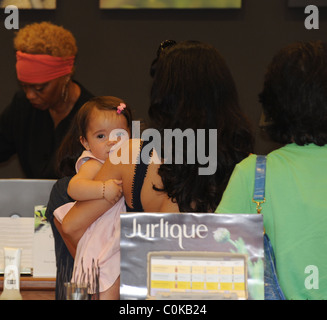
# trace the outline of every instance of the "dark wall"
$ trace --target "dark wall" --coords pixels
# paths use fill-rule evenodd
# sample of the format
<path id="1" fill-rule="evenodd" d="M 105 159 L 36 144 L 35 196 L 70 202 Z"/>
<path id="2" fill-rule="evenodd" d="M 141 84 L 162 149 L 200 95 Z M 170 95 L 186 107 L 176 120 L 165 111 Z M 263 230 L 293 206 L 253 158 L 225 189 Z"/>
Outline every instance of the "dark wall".
<path id="1" fill-rule="evenodd" d="M 149 68 L 159 44 L 163 39 L 188 40 L 199 40 L 211 43 L 222 53 L 231 69 L 238 87 L 241 104 L 256 129 L 261 113 L 257 99 L 257 95 L 261 89 L 264 72 L 267 65 L 275 52 L 288 43 L 301 40 L 324 40 L 327 35 L 327 8 L 320 8 L 320 30 L 306 30 L 304 26 L 305 15 L 304 8 L 288 8 L 286 0 L 243 0 L 243 7 L 239 10 L 184 10 L 180 11 L 168 10 L 115 11 L 100 10 L 98 0 L 57 0 L 57 9 L 52 11 L 38 10 L 20 10 L 20 27 L 33 22 L 48 21 L 61 25 L 72 31 L 78 41 L 79 51 L 77 62 L 76 79 L 96 95 L 115 95 L 127 100 L 134 108 L 136 117 L 146 118 L 150 83 Z M 12 42 L 14 31 L 5 29 L 4 24 L 6 16 L 1 10 L 0 19 L 0 111 L 8 104 L 18 87 L 15 75 L 15 60 Z M 0 178 L 23 176 L 15 158 L 7 163 L 0 165 Z M 260 136 L 257 129 L 256 152 L 264 154 L 277 147 Z"/>

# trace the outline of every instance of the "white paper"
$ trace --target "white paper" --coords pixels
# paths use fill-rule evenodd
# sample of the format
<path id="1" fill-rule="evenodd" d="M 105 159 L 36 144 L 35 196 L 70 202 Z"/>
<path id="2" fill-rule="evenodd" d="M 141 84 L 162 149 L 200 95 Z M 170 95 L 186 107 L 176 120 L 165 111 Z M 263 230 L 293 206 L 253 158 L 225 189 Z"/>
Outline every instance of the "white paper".
<path id="1" fill-rule="evenodd" d="M 53 235 L 50 223 L 45 219 L 45 214 L 46 206 L 35 206 L 35 229 L 33 230 L 34 234 L 33 251 L 33 277 L 56 277 L 56 266 L 55 249 Z"/>
<path id="2" fill-rule="evenodd" d="M 27 217 L 0 217 L 0 273 L 4 273 L 4 247 L 22 248 L 21 261 L 21 274 L 33 274 L 34 277 L 56 277 L 56 264 L 54 242 L 53 235 L 50 223 L 42 218 L 42 226 L 35 214 L 35 218 L 31 217 L 25 218 Z M 36 206 L 36 212 L 39 208 L 43 208 L 43 214 L 45 211 L 45 206 Z"/>
<path id="3" fill-rule="evenodd" d="M 33 268 L 33 249 L 34 227 L 34 218 L 22 218 L 0 217 L 0 273 L 4 273 L 4 252 L 3 248 L 6 247 L 22 248 L 21 261 L 21 273 L 31 273 Z"/>

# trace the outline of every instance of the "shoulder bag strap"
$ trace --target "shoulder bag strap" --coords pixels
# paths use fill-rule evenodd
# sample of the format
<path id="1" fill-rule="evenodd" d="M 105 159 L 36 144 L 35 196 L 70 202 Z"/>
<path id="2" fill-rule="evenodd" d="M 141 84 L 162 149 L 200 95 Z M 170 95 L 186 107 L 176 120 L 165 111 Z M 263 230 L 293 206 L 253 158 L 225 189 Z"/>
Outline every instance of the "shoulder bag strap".
<path id="1" fill-rule="evenodd" d="M 256 203 L 257 205 L 256 210 L 257 208 L 257 213 L 259 213 L 260 214 L 262 209 L 261 205 L 265 202 L 265 187 L 266 167 L 266 156 L 261 155 L 257 155 L 256 163 L 255 178 L 255 184 L 253 197 L 252 202 Z"/>
<path id="2" fill-rule="evenodd" d="M 265 294 L 265 300 L 286 300 L 285 296 L 279 284 L 276 269 L 274 252 L 268 235 L 264 231 L 264 272 Z M 256 160 L 255 183 L 254 192 L 252 201 L 257 204 L 257 213 L 261 213 L 262 208 L 261 206 L 265 201 L 265 188 L 266 166 L 266 156 L 258 155 Z"/>

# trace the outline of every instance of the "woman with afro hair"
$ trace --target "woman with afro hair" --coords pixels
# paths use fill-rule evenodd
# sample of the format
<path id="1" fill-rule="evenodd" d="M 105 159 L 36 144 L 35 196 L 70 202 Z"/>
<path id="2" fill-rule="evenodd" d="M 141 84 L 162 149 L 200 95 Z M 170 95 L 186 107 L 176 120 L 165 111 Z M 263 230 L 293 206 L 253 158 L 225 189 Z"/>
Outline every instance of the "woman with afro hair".
<path id="1" fill-rule="evenodd" d="M 61 27 L 48 22 L 41 22 L 28 25 L 18 31 L 14 39 L 14 48 L 16 52 L 16 67 L 17 77 L 22 90 L 16 93 L 8 107 L 4 110 L 0 117 L 0 162 L 4 162 L 16 153 L 26 178 L 41 179 L 51 179 L 58 178 L 55 168 L 56 152 L 68 129 L 74 116 L 81 106 L 93 96 L 80 84 L 72 79 L 74 71 L 75 60 L 78 50 L 75 39 L 71 32 Z"/>

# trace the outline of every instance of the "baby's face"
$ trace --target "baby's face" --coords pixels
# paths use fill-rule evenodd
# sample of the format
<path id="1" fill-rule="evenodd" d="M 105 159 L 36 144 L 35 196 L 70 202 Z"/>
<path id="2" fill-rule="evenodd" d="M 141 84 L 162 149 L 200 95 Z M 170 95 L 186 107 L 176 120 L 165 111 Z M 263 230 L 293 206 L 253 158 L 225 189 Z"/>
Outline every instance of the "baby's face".
<path id="1" fill-rule="evenodd" d="M 130 135 L 127 121 L 125 116 L 118 114 L 114 111 L 98 110 L 97 108 L 93 108 L 88 125 L 88 129 L 86 135 L 86 139 L 81 137 L 81 142 L 85 148 L 87 150 L 91 151 L 95 157 L 104 161 L 108 158 L 111 150 L 118 142 L 128 140 Z"/>

